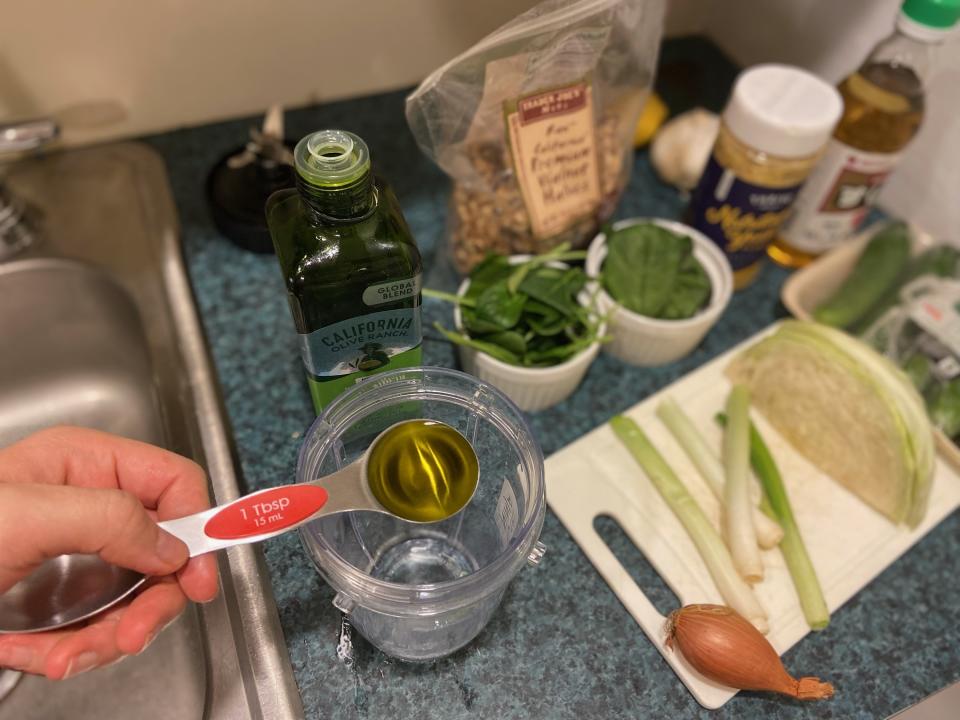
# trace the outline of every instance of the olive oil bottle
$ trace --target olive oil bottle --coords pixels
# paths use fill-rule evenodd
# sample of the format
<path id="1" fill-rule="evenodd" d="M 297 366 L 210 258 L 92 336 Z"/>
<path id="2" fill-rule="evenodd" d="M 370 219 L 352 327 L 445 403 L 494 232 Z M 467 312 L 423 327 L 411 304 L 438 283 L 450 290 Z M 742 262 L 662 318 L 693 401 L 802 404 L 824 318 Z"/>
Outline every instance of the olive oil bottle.
<path id="1" fill-rule="evenodd" d="M 932 47 L 948 38 L 960 15 L 960 0 L 904 0 L 895 32 L 876 46 L 858 70 L 843 80 L 838 88 L 844 101 L 844 111 L 823 157 L 797 197 L 793 213 L 767 251 L 770 257 L 784 266 L 799 267 L 847 239 L 859 228 L 886 179 L 898 162 L 904 149 L 918 131 L 924 114 L 924 85 L 930 70 Z"/>
<path id="2" fill-rule="evenodd" d="M 318 413 L 344 389 L 367 376 L 387 370 L 420 365 L 422 333 L 420 306 L 422 260 L 395 196 L 385 181 L 372 174 L 369 150 L 361 138 L 344 130 L 323 130 L 304 137 L 295 147 L 296 188 L 278 191 L 267 200 L 266 210 L 267 222 L 286 285 L 289 303 L 300 341 L 301 353 L 315 409 Z"/>

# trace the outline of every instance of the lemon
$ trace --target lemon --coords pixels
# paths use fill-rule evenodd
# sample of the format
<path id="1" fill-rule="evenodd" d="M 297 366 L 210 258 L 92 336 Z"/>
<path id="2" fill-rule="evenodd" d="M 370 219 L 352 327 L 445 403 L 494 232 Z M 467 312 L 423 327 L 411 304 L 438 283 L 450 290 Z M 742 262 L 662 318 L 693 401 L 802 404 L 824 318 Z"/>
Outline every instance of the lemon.
<path id="1" fill-rule="evenodd" d="M 652 91 L 646 101 L 636 126 L 634 138 L 634 148 L 639 148 L 649 143 L 668 115 L 668 108 L 659 96 Z"/>

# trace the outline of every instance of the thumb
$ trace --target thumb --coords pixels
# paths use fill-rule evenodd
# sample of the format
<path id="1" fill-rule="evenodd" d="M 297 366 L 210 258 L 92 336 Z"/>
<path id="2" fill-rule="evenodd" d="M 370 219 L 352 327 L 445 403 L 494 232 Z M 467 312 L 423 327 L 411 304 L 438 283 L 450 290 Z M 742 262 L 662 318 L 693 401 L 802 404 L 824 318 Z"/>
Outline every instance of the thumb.
<path id="1" fill-rule="evenodd" d="M 116 489 L 102 489 L 17 483 L 0 485 L 0 574 L 0 594 L 47 559 L 63 554 L 76 553 L 98 554 L 104 561 L 151 575 L 164 575 L 172 573 L 185 564 L 188 558 L 188 550 L 183 542 L 159 528 L 135 495 Z"/>

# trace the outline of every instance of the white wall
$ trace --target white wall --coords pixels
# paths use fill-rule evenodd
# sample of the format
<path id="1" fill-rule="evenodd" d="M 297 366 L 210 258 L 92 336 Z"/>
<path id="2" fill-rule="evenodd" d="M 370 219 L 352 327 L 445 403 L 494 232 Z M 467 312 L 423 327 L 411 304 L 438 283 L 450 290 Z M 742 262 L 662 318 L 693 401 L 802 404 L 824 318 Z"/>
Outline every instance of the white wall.
<path id="1" fill-rule="evenodd" d="M 743 65 L 774 60 L 804 67 L 835 83 L 860 62 L 876 41 L 891 32 L 900 0 L 745 0 L 712 0 L 706 14 L 703 27 L 730 57 Z"/>
<path id="2" fill-rule="evenodd" d="M 43 0 L 10 2 L 0 10 L 0 121 L 36 115 L 57 115 L 63 120 L 66 142 L 74 144 L 132 135 L 259 112 L 275 101 L 291 107 L 411 85 L 502 23 L 535 4 L 536 0 L 167 0 Z M 775 60 L 804 66 L 835 82 L 858 63 L 876 40 L 889 32 L 900 0 L 670 0 L 667 34 L 708 33 L 735 60 L 744 65 Z M 960 235 L 960 204 L 954 200 L 960 177 L 960 52 L 954 44 L 940 65 L 943 69 L 931 87 L 930 111 L 922 131 L 880 199 L 887 208 L 916 220 L 936 233 Z"/>
<path id="3" fill-rule="evenodd" d="M 503 23 L 534 5 L 537 0 L 174 0 L 44 0 L 10 2 L 0 12 L 0 121 L 51 114 L 62 119 L 65 143 L 76 144 L 145 133 L 259 112 L 276 101 L 290 107 L 410 86 Z M 668 25 L 676 35 L 697 30 L 709 0 L 675 0 Z"/>
<path id="4" fill-rule="evenodd" d="M 141 133 L 257 112 L 276 102 L 294 106 L 408 86 L 510 18 L 535 4 L 535 0 L 269 0 L 41 0 L 21 2 L 9 1 L 0 12 L 0 120 L 35 115 L 60 115 L 64 120 L 65 141 L 73 143 Z"/>

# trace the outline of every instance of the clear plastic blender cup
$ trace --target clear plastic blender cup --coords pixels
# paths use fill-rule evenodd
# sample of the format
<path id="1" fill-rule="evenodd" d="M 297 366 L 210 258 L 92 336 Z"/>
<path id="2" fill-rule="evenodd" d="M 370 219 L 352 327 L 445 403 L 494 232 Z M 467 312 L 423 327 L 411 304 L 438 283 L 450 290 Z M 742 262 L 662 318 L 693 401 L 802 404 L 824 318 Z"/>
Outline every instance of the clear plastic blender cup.
<path id="1" fill-rule="evenodd" d="M 380 431 L 404 419 L 424 418 L 442 421 L 458 430 L 474 446 L 480 465 L 479 484 L 474 498 L 461 512 L 441 522 L 415 525 L 380 513 L 354 512 L 320 519 L 300 528 L 302 541 L 320 573 L 337 593 L 333 603 L 348 615 L 354 627 L 373 644 L 390 656 L 412 661 L 424 661 L 446 656 L 471 641 L 486 625 L 499 604 L 509 582 L 526 563 L 536 564 L 545 550 L 538 540 L 545 514 L 545 501 L 542 452 L 520 410 L 496 388 L 470 375 L 446 368 L 402 369 L 372 377 L 352 387 L 330 404 L 309 430 L 301 450 L 297 470 L 298 483 L 331 473 L 359 458 Z"/>

